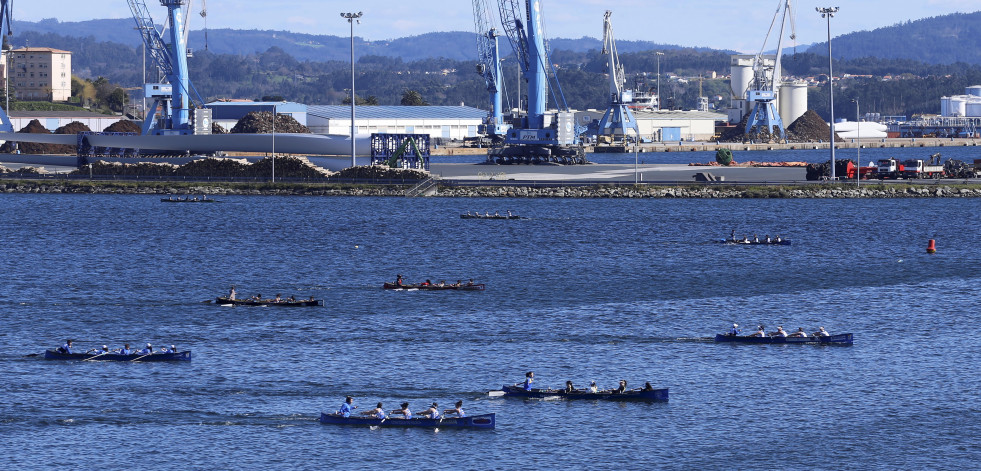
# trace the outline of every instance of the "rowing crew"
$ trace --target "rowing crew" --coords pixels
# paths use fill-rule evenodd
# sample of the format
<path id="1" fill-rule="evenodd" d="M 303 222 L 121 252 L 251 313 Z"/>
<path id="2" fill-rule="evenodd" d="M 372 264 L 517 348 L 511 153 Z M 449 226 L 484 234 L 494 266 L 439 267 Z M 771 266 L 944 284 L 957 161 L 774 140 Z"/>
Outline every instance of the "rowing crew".
<path id="1" fill-rule="evenodd" d="M 793 337 L 799 337 L 806 338 L 808 336 L 803 327 L 799 327 L 797 331 L 788 334 L 781 325 L 777 327 L 777 331 L 767 334 L 764 325 L 759 325 L 756 332 L 746 335 L 750 337 L 778 337 L 782 338 Z M 812 333 L 811 336 L 818 337 L 830 337 L 830 333 L 826 331 L 825 327 L 821 326 L 818 331 Z M 725 334 L 728 336 L 739 336 L 740 332 L 738 328 L 738 324 L 733 323 L 732 328 Z"/>
<path id="2" fill-rule="evenodd" d="M 570 380 L 565 383 L 564 393 L 603 393 L 622 394 L 632 390 L 627 389 L 627 380 L 620 380 L 617 388 L 608 390 L 598 390 L 597 386 L 595 381 L 591 381 L 588 389 L 578 389 L 574 387 L 573 382 Z M 534 373 L 530 371 L 526 373 L 523 388 L 527 391 L 532 390 L 532 384 L 534 380 Z M 646 382 L 644 388 L 636 388 L 632 391 L 653 391 L 654 389 L 650 383 Z"/>
<path id="3" fill-rule="evenodd" d="M 56 350 L 60 353 L 66 354 L 81 353 L 95 355 L 117 354 L 122 355 L 148 355 L 156 353 L 161 354 L 174 354 L 179 352 L 173 344 L 169 348 L 165 346 L 154 352 L 152 345 L 148 342 L 142 350 L 133 350 L 127 342 L 123 347 L 110 350 L 107 345 L 102 345 L 101 348 L 93 348 L 84 352 L 76 351 L 72 339 L 67 339 L 65 344 Z"/>
<path id="4" fill-rule="evenodd" d="M 463 401 L 456 401 L 455 408 L 440 411 L 437 402 L 434 402 L 425 410 L 415 414 L 428 419 L 442 419 L 446 416 L 453 415 L 457 417 L 467 417 L 462 407 Z M 348 396 L 334 415 L 347 418 L 353 413 L 357 406 L 353 404 L 353 397 Z M 385 419 L 389 417 L 384 408 L 382 402 L 378 402 L 375 408 L 367 411 L 361 412 L 360 415 L 368 416 L 379 419 Z M 400 404 L 400 408 L 389 412 L 393 419 L 395 415 L 400 415 L 400 418 L 410 419 L 414 416 L 407 401 Z"/>
<path id="5" fill-rule="evenodd" d="M 474 286 L 474 281 L 471 277 L 467 283 L 463 283 L 463 281 L 459 280 L 453 284 L 447 284 L 445 280 L 434 283 L 429 279 L 427 279 L 423 282 L 418 285 L 421 287 L 453 287 L 470 286 Z M 401 274 L 397 274 L 397 277 L 395 283 L 396 286 L 406 286 L 404 282 L 403 276 Z"/>

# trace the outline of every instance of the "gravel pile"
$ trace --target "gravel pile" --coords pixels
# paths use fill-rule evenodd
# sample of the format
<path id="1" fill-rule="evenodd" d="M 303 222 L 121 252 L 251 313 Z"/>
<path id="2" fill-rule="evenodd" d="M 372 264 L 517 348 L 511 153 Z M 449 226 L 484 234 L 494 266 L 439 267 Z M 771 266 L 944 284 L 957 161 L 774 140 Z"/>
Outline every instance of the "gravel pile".
<path id="1" fill-rule="evenodd" d="M 18 143 L 19 152 L 26 154 L 45 154 L 51 145 L 47 144 L 24 142 Z M 29 121 L 28 125 L 21 129 L 18 133 L 43 134 L 52 134 L 36 119 Z M 9 141 L 0 146 L 0 153 L 14 153 L 14 143 Z"/>
<path id="2" fill-rule="evenodd" d="M 381 166 L 357 166 L 344 169 L 337 176 L 341 178 L 360 179 L 388 179 L 421 180 L 430 176 L 424 172 L 408 169 L 394 169 Z"/>
<path id="3" fill-rule="evenodd" d="M 270 179 L 272 174 L 272 159 L 268 158 L 252 163 L 242 159 L 209 158 L 196 160 L 180 166 L 166 163 L 149 163 L 145 162 L 132 164 L 97 162 L 93 163 L 92 173 L 98 175 L 174 177 L 224 177 Z M 276 178 L 303 179 L 322 178 L 329 175 L 327 171 L 313 165 L 306 158 L 286 157 L 277 157 L 275 162 Z M 72 175 L 89 175 L 89 168 L 84 168 L 71 172 Z"/>
<path id="4" fill-rule="evenodd" d="M 248 134 L 271 133 L 273 132 L 272 112 L 250 112 L 240 120 L 230 131 L 230 133 L 244 133 Z M 306 126 L 299 124 L 292 116 L 285 114 L 277 114 L 275 125 L 275 133 L 309 133 L 311 132 Z"/>
<path id="5" fill-rule="evenodd" d="M 814 110 L 808 110 L 790 125 L 787 129 L 788 136 L 791 142 L 823 142 L 829 140 L 830 130 L 829 126 Z M 835 139 L 836 143 L 845 141 L 836 134 Z"/>
<path id="6" fill-rule="evenodd" d="M 142 133 L 141 125 L 136 122 L 128 120 L 120 120 L 110 125 L 103 130 L 103 132 L 133 133 L 140 134 Z"/>

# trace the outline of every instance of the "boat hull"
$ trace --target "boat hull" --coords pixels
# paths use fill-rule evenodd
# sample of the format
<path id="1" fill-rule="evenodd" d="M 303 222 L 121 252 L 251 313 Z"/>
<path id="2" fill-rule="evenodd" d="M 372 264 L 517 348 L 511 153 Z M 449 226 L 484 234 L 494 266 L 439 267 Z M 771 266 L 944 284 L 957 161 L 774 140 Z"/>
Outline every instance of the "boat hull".
<path id="1" fill-rule="evenodd" d="M 56 350 L 46 350 L 44 358 L 48 360 L 78 360 L 109 361 L 128 362 L 126 361 L 153 362 L 191 361 L 191 352 L 189 351 L 174 353 L 154 353 L 149 355 L 133 354 L 126 355 L 118 354 L 107 354 L 103 355 L 83 353 L 77 353 L 67 354 L 59 352 Z"/>
<path id="2" fill-rule="evenodd" d="M 846 333 L 823 337 L 817 337 L 813 336 L 805 337 L 762 337 L 740 336 L 733 336 L 721 334 L 717 334 L 714 342 L 725 343 L 772 344 L 800 344 L 823 345 L 851 345 L 853 342 L 853 333 Z"/>
<path id="3" fill-rule="evenodd" d="M 506 215 L 475 215 L 461 214 L 460 217 L 462 219 L 482 219 L 505 220 L 518 220 L 529 219 L 528 217 L 513 215 L 510 216 Z"/>
<path id="4" fill-rule="evenodd" d="M 265 306 L 288 307 L 309 307 L 322 305 L 322 300 L 305 300 L 289 302 L 285 301 L 279 302 L 270 301 L 232 300 L 228 298 L 218 297 L 215 301 L 216 304 L 226 304 L 250 306 Z"/>
<path id="5" fill-rule="evenodd" d="M 413 289 L 429 291 L 451 290 L 466 291 L 482 291 L 486 288 L 484 284 L 480 284 L 456 286 L 452 286 L 448 285 L 442 286 L 431 285 L 425 286 L 417 284 L 404 284 L 400 285 L 393 283 L 384 283 L 383 288 L 387 290 L 409 290 Z"/>
<path id="6" fill-rule="evenodd" d="M 723 239 L 718 241 L 725 245 L 784 245 L 788 246 L 791 245 L 791 240 L 783 239 L 779 241 L 771 240 L 770 242 L 762 241 L 748 241 L 725 239 Z"/>
<path id="7" fill-rule="evenodd" d="M 392 418 L 380 419 L 372 417 L 343 417 L 331 414 L 322 413 L 319 419 L 319 423 L 330 425 L 348 425 L 394 427 L 450 428 L 495 429 L 495 413 L 485 414 L 458 418 L 458 417 L 439 419 L 417 418 L 408 419 L 400 418 Z"/>
<path id="8" fill-rule="evenodd" d="M 667 402 L 669 399 L 669 388 L 655 389 L 649 391 L 637 390 L 629 390 L 623 393 L 615 393 L 611 391 L 601 391 L 594 393 L 583 391 L 568 393 L 563 390 L 537 389 L 527 390 L 520 386 L 505 385 L 501 388 L 506 397 L 538 398 L 555 397 L 560 397 L 566 399 L 583 399 L 602 400 L 625 401 L 646 401 Z"/>

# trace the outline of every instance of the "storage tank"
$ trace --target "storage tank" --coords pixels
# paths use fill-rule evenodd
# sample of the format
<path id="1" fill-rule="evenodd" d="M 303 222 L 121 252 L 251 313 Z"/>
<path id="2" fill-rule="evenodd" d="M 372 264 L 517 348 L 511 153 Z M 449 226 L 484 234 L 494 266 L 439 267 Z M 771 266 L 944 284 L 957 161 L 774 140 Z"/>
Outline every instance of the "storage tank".
<path id="1" fill-rule="evenodd" d="M 955 96 L 950 98 L 949 109 L 949 116 L 956 117 L 961 117 L 966 115 L 966 108 L 967 100 L 965 96 Z"/>
<path id="2" fill-rule="evenodd" d="M 807 111 L 807 86 L 806 82 L 798 81 L 793 82 L 786 82 L 781 85 L 780 90 L 778 104 L 778 109 L 785 126 L 788 126 Z"/>
<path id="3" fill-rule="evenodd" d="M 981 85 L 976 85 L 972 86 L 966 87 L 965 91 L 967 95 L 976 96 L 981 97 Z"/>
<path id="4" fill-rule="evenodd" d="M 962 116 L 973 117 L 981 117 L 981 97 L 977 97 L 971 96 L 965 102 L 965 110 Z"/>
<path id="5" fill-rule="evenodd" d="M 941 97 L 941 109 L 940 114 L 944 117 L 950 117 L 950 97 Z"/>

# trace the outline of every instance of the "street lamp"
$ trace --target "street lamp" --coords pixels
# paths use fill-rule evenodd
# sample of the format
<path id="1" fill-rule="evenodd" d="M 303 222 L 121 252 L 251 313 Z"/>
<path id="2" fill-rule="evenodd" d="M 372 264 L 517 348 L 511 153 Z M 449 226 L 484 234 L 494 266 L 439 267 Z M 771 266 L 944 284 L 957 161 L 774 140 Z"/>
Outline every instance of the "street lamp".
<path id="1" fill-rule="evenodd" d="M 272 168 L 271 177 L 272 183 L 275 183 L 275 134 L 276 134 L 275 130 L 277 110 L 275 103 L 272 106 L 273 113 L 272 118 Z"/>
<path id="2" fill-rule="evenodd" d="M 859 99 L 857 98 L 850 100 L 855 103 L 856 109 L 856 131 L 858 143 L 857 150 L 857 163 L 858 163 L 856 179 L 856 187 L 860 186 L 860 179 L 861 159 L 860 155 L 861 147 L 860 124 L 861 120 L 860 116 L 860 112 Z"/>
<path id="3" fill-rule="evenodd" d="M 356 166 L 355 122 L 355 96 L 354 53 L 354 44 L 353 27 L 356 20 L 359 25 L 360 19 L 363 15 L 362 11 L 357 13 L 341 13 L 341 17 L 346 18 L 350 25 L 351 33 L 351 93 L 350 97 L 351 101 L 351 149 L 352 167 Z"/>
<path id="4" fill-rule="evenodd" d="M 829 86 L 830 108 L 830 153 L 831 157 L 830 174 L 831 180 L 835 180 L 835 142 L 834 119 L 833 82 L 832 58 L 831 45 L 830 20 L 839 10 L 839 7 L 830 7 L 824 8 L 816 7 L 816 11 L 821 13 L 822 18 L 827 18 L 828 43 L 829 65 Z"/>
<path id="5" fill-rule="evenodd" d="M 656 52 L 657 64 L 657 88 L 656 92 L 657 94 L 657 110 L 661 110 L 661 105 L 660 82 L 660 57 L 665 54 L 662 52 Z"/>

